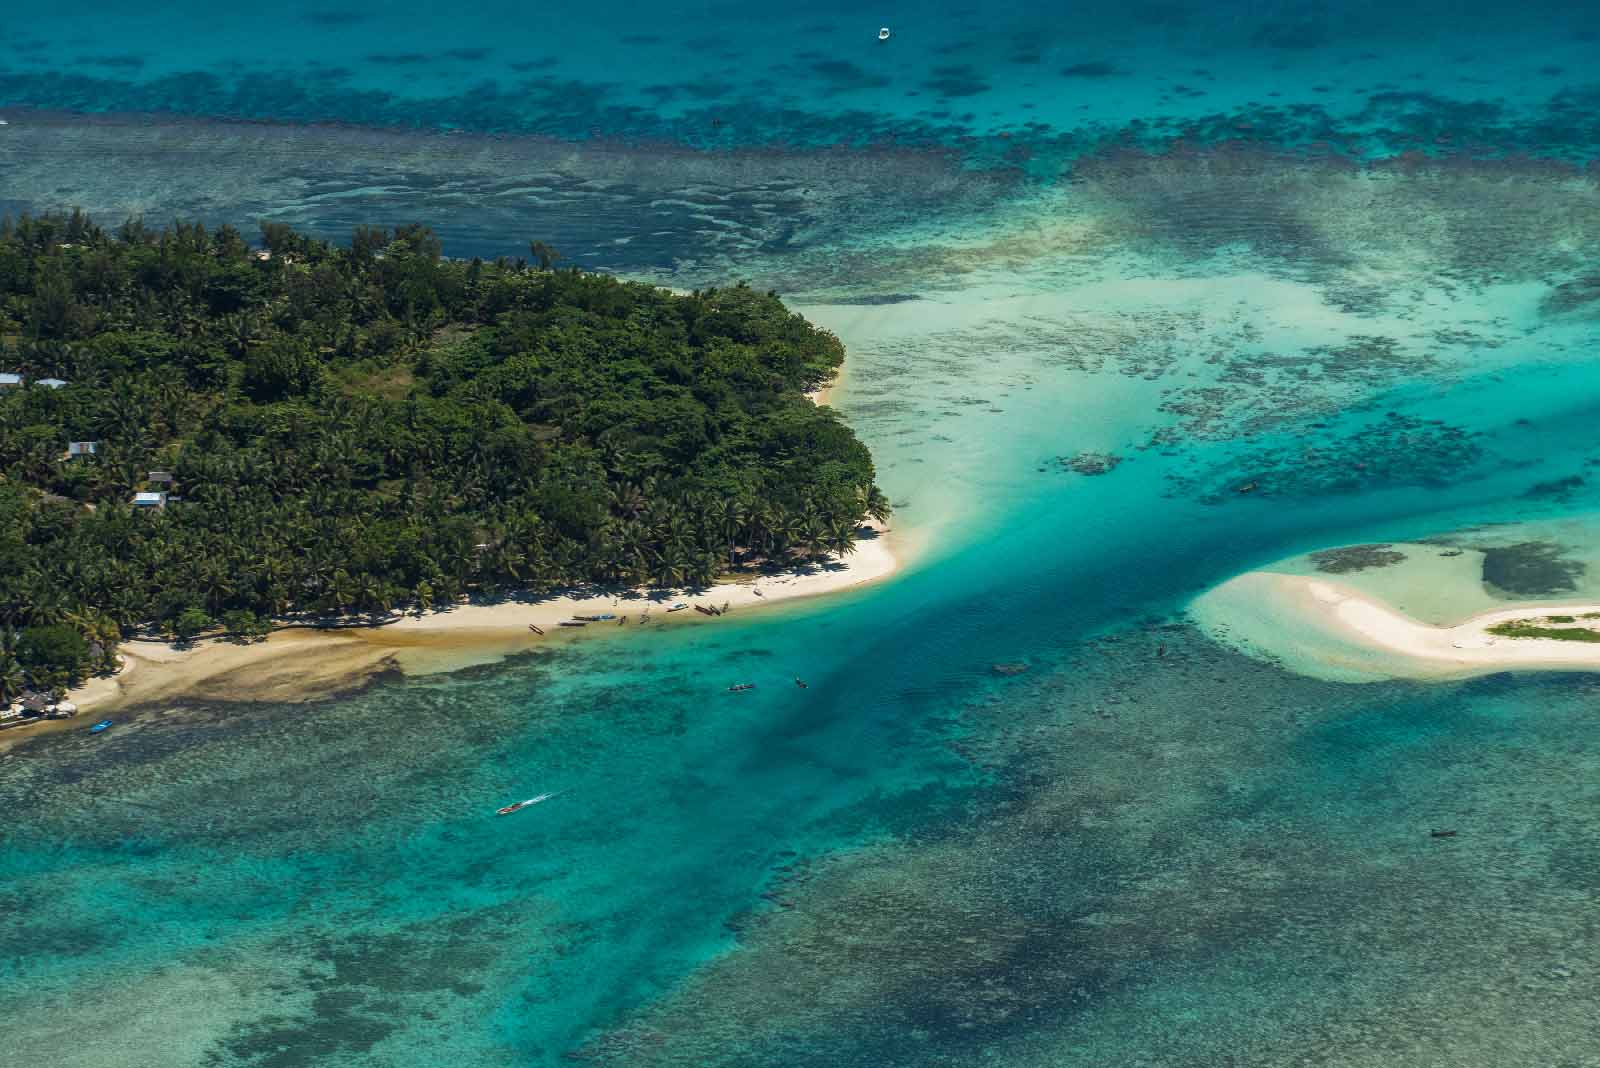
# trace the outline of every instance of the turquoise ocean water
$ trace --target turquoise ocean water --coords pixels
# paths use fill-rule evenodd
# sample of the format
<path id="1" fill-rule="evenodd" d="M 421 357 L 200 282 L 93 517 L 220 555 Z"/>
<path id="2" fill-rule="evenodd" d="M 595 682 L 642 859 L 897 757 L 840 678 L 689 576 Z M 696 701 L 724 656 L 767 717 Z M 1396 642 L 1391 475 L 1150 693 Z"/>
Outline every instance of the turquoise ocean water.
<path id="1" fill-rule="evenodd" d="M 1595 680 L 1507 675 L 1450 685 L 1320 682 L 1215 645 L 1183 616 L 1193 596 L 1244 569 L 1318 548 L 1591 515 L 1600 449 L 1600 214 L 1593 5 L 1159 4 L 850 7 L 313 5 L 70 5 L 20 3 L 0 51 L 0 205 L 13 210 L 82 205 L 103 218 L 283 219 L 337 235 L 353 222 L 434 222 L 455 254 L 516 254 L 540 236 L 586 266 L 684 286 L 741 278 L 776 288 L 850 347 L 836 403 L 868 442 L 918 551 L 894 581 L 832 598 L 555 649 L 451 675 L 384 680 L 359 695 L 301 705 L 149 708 L 104 736 L 57 735 L 0 758 L 0 992 L 0 1064 L 56 1066 L 547 1065 L 1587 1065 L 1599 1059 Z M 563 795 L 511 822 L 490 817 L 495 805 L 548 788 Z M 1084 451 L 1122 458 L 1103 476 L 1062 465 Z"/>

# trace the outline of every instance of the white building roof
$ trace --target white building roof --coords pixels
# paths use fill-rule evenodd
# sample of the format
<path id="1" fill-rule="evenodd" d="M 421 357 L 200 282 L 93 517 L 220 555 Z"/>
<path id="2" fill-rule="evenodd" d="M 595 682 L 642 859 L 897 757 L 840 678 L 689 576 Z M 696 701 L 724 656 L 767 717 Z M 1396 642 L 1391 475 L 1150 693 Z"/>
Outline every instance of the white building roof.
<path id="1" fill-rule="evenodd" d="M 66 381 L 56 378 L 43 378 L 35 380 L 35 384 L 53 389 L 62 387 L 68 384 Z"/>
<path id="2" fill-rule="evenodd" d="M 20 385 L 22 382 L 22 375 L 14 373 L 0 373 L 0 385 Z"/>
<path id="3" fill-rule="evenodd" d="M 164 503 L 166 499 L 166 494 L 158 492 L 136 492 L 133 503 L 137 505 L 148 504 L 154 504 L 159 505 Z"/>

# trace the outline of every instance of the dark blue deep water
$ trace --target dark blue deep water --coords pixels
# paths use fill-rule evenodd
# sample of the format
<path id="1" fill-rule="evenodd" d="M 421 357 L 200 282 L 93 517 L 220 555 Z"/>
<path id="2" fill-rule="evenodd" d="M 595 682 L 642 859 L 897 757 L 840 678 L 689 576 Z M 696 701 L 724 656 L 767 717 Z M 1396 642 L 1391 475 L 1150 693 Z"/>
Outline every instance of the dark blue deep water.
<path id="1" fill-rule="evenodd" d="M 455 255 L 517 255 L 542 238 L 583 266 L 685 287 L 745 279 L 780 292 L 847 343 L 847 372 L 831 398 L 875 451 L 908 563 L 891 581 L 832 598 L 559 648 L 453 674 L 382 680 L 359 694 L 298 705 L 194 704 L 144 709 L 106 736 L 54 735 L 0 756 L 0 1064 L 23 1066 L 944 1066 L 1245 1068 L 1600 1064 L 1598 684 L 1587 675 L 1501 675 L 1451 683 L 1325 682 L 1218 645 L 1187 620 L 1190 599 L 1243 570 L 1321 547 L 1501 529 L 1581 557 L 1600 456 L 1599 6 L 1567 3 L 1197 3 L 750 5 L 340 3 L 12 3 L 0 50 L 0 209 L 86 208 L 102 220 L 288 221 L 336 238 L 358 223 L 429 222 Z M 567 792 L 511 824 L 485 812 L 528 785 Z M 1123 458 L 1108 475 L 1082 476 L 1060 462 L 1085 450 Z M 748 701 L 720 699 L 730 676 L 764 684 Z"/>

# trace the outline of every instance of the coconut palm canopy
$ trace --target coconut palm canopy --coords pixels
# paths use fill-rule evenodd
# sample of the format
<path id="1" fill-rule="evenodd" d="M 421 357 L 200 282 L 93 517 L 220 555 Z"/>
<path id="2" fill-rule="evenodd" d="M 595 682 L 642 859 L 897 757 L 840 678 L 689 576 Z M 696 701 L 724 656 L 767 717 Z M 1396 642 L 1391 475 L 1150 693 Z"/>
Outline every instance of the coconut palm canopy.
<path id="1" fill-rule="evenodd" d="M 706 583 L 725 570 L 847 551 L 862 518 L 886 512 L 869 453 L 837 416 L 804 396 L 834 374 L 844 355 L 838 340 L 785 309 L 776 296 L 739 287 L 686 294 L 555 268 L 556 252 L 535 242 L 535 262 L 446 260 L 428 229 L 358 229 L 347 249 L 266 224 L 264 260 L 234 229 L 182 224 L 158 233 L 132 222 L 113 235 L 76 215 L 23 220 L 0 229 L 0 324 L 6 365 L 69 381 L 62 389 L 12 388 L 0 398 L 0 624 L 12 629 L 73 625 L 91 642 L 149 624 L 183 636 L 221 621 L 241 632 L 291 613 L 363 614 L 512 587 L 542 590 L 579 584 Z M 130 507 L 158 470 L 170 500 L 163 510 Z M 66 458 L 68 441 L 98 441 L 94 454 Z M 78 647 L 58 642 L 12 643 L 22 649 Z M 30 663 L 41 673 L 80 665 Z"/>

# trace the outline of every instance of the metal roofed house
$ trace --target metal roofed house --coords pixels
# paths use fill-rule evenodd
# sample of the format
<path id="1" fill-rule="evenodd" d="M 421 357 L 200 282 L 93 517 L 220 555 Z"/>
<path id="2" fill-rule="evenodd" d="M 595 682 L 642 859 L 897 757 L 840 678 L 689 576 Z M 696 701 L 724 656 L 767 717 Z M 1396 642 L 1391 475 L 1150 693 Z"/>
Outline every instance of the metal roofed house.
<path id="1" fill-rule="evenodd" d="M 0 388 L 15 386 L 19 386 L 23 384 L 23 379 L 20 374 L 7 372 L 0 372 Z"/>
<path id="2" fill-rule="evenodd" d="M 97 449 L 97 441 L 75 441 L 68 443 L 66 458 L 95 454 Z"/>
<path id="3" fill-rule="evenodd" d="M 153 483 L 164 484 L 171 484 L 174 480 L 170 472 L 158 470 L 149 470 L 146 481 Z"/>
<path id="4" fill-rule="evenodd" d="M 137 508 L 153 508 L 160 509 L 165 507 L 168 495 L 163 492 L 137 492 L 131 503 Z"/>
<path id="5" fill-rule="evenodd" d="M 55 378 L 42 378 L 34 380 L 35 385 L 42 386 L 46 388 L 55 389 L 63 387 L 68 384 L 66 380 Z"/>

